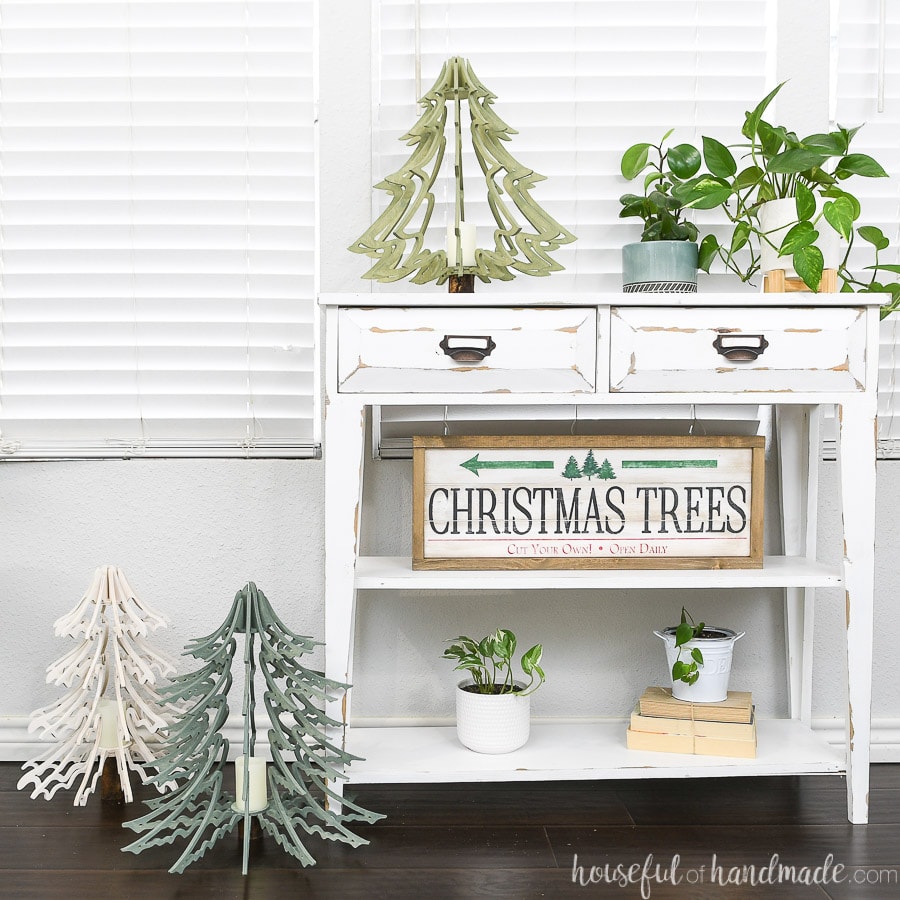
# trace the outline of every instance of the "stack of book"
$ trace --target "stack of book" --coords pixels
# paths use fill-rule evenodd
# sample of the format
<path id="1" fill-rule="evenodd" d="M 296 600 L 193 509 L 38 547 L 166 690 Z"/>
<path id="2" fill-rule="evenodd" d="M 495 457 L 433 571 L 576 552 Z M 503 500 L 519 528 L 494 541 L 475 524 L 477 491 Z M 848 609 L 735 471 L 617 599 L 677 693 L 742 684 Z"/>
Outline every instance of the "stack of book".
<path id="1" fill-rule="evenodd" d="M 691 703 L 674 699 L 669 688 L 650 687 L 642 695 L 632 714 L 626 738 L 628 749 L 690 754 L 750 758 L 756 758 L 757 737 L 754 707 L 750 692 L 728 692 L 726 700 L 712 703 Z"/>

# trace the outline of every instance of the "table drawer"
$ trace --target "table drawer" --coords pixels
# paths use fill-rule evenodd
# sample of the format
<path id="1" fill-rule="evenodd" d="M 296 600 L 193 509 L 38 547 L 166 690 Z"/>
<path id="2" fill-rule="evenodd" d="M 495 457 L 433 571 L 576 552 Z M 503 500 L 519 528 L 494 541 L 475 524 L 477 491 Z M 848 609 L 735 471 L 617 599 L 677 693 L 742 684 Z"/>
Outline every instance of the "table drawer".
<path id="1" fill-rule="evenodd" d="M 597 315 L 595 308 L 473 308 L 469 309 L 429 308 L 346 308 L 339 311 L 338 382 L 341 393 L 369 393 L 594 392 L 596 383 Z"/>
<path id="2" fill-rule="evenodd" d="M 863 308 L 629 308 L 612 308 L 611 331 L 610 390 L 616 392 L 707 392 L 754 391 L 773 392 L 860 391 L 865 389 L 866 347 L 866 316 Z"/>

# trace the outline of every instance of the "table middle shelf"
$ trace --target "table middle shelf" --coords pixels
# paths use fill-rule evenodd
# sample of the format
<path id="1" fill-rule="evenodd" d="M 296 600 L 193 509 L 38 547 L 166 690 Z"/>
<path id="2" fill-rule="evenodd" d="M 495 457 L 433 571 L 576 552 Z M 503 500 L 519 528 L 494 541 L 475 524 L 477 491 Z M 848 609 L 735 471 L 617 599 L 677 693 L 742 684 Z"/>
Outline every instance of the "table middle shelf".
<path id="1" fill-rule="evenodd" d="M 637 570 L 633 569 L 561 570 L 413 570 L 410 557 L 365 556 L 358 559 L 356 570 L 356 588 L 362 590 L 525 590 L 566 589 L 573 590 L 713 588 L 791 588 L 840 586 L 843 581 L 840 569 L 805 557 L 783 556 L 765 556 L 763 568 L 747 569 L 667 569 Z"/>

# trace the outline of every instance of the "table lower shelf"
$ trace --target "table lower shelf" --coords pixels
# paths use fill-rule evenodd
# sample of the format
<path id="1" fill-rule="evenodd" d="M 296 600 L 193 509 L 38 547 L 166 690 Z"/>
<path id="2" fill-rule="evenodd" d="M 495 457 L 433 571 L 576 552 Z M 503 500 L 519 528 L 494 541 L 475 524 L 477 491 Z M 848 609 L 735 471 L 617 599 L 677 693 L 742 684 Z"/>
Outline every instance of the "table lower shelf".
<path id="1" fill-rule="evenodd" d="M 759 720 L 758 725 L 758 754 L 755 760 L 628 750 L 625 744 L 625 721 L 577 724 L 533 723 L 528 744 L 513 753 L 496 755 L 473 753 L 459 744 L 454 727 L 354 727 L 348 730 L 347 750 L 363 759 L 353 762 L 348 769 L 350 783 L 392 783 L 625 779 L 837 773 L 846 772 L 845 751 L 831 746 L 798 720 Z"/>

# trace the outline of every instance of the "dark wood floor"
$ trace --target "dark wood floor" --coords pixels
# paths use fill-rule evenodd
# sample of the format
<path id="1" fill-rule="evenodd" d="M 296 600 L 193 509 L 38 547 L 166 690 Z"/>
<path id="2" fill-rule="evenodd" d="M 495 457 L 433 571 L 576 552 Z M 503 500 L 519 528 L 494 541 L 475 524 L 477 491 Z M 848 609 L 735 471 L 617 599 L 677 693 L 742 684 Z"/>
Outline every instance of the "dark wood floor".
<path id="1" fill-rule="evenodd" d="M 5 900 L 54 900 L 60 898 L 147 900 L 326 898 L 381 900 L 472 898 L 640 897 L 640 882 L 625 887 L 598 882 L 604 866 L 642 869 L 652 853 L 652 866 L 668 872 L 677 853 L 679 885 L 649 882 L 652 898 L 774 897 L 783 898 L 900 898 L 900 764 L 872 767 L 871 824 L 853 827 L 846 820 L 845 780 L 826 776 L 497 785 L 378 786 L 347 788 L 365 807 L 387 814 L 384 821 L 357 829 L 371 844 L 355 849 L 320 841 L 308 843 L 319 864 L 304 870 L 269 840 L 253 856 L 248 877 L 241 876 L 238 842 L 229 836 L 181 876 L 166 873 L 176 855 L 172 847 L 156 848 L 136 856 L 119 851 L 133 833 L 119 827 L 146 807 L 111 808 L 94 795 L 86 808 L 73 808 L 70 796 L 57 795 L 52 801 L 34 800 L 14 787 L 20 773 L 18 764 L 0 763 L 0 895 Z M 781 864 L 795 867 L 795 880 L 823 865 L 830 853 L 835 865 L 846 866 L 843 883 L 812 887 L 789 881 L 779 886 L 709 884 L 714 856 L 719 881 L 727 881 L 733 867 L 752 866 L 768 873 L 774 853 Z M 575 856 L 582 876 L 585 886 L 572 882 Z M 851 884 L 853 878 L 867 878 L 872 884 Z"/>

